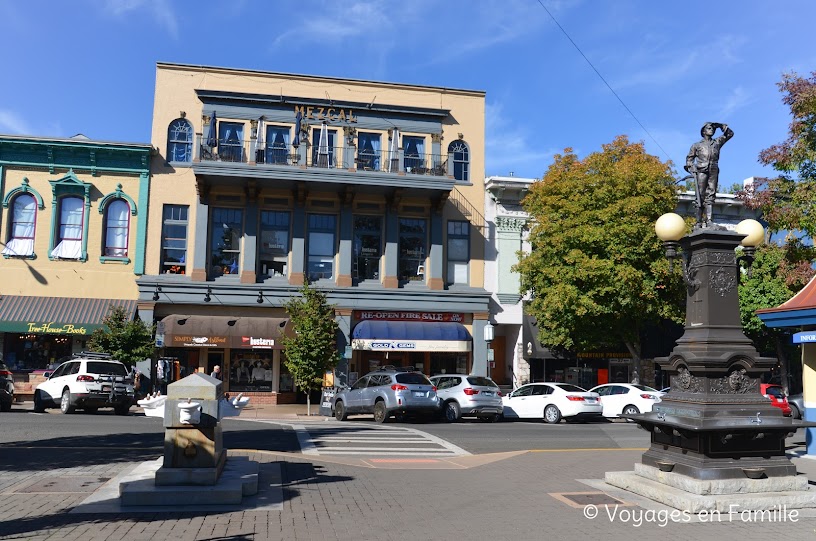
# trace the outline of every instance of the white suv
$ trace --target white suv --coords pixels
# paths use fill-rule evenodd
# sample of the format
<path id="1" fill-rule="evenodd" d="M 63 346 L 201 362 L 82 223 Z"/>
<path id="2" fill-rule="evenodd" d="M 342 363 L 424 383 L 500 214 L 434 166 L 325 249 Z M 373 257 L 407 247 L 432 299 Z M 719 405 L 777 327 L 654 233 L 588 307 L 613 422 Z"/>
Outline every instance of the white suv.
<path id="1" fill-rule="evenodd" d="M 117 415 L 126 415 L 134 400 L 134 392 L 132 381 L 124 364 L 107 354 L 83 352 L 71 356 L 51 374 L 46 373 L 47 380 L 37 386 L 34 395 L 34 412 L 41 412 L 50 407 L 59 407 L 62 413 L 71 413 L 77 408 L 94 413 L 99 407 L 112 407 Z"/>

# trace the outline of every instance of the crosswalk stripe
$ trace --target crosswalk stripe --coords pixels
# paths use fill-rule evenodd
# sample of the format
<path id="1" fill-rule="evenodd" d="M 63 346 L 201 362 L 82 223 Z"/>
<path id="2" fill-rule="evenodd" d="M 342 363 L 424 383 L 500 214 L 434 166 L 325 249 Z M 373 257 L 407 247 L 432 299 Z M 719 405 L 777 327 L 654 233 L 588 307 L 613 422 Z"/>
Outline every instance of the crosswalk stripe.
<path id="1" fill-rule="evenodd" d="M 311 429 L 305 425 L 291 425 L 296 434 L 303 454 L 314 455 L 384 455 L 407 456 L 461 456 L 471 454 L 465 450 L 437 436 L 411 428 L 405 427 L 384 429 L 376 427 L 351 426 L 328 429 L 323 427 Z M 342 444 L 363 444 L 358 446 L 346 446 Z M 345 436 L 343 432 L 351 432 Z"/>

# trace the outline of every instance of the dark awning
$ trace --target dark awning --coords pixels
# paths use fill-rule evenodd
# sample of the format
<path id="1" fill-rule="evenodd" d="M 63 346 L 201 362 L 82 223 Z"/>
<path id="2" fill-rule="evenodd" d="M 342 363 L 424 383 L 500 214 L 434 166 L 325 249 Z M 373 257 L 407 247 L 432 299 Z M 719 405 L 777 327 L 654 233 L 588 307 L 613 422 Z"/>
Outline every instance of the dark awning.
<path id="1" fill-rule="evenodd" d="M 284 349 L 280 339 L 283 335 L 292 336 L 288 318 L 241 317 L 233 316 L 171 315 L 162 319 L 156 333 L 161 333 L 163 329 L 165 347 L 223 347 L 249 349 Z"/>
<path id="2" fill-rule="evenodd" d="M 0 332 L 12 332 L 42 334 L 90 335 L 94 330 L 104 326 L 102 320 L 109 314 L 111 307 L 123 307 L 131 319 L 136 313 L 137 300 L 46 297 L 3 295 L 0 299 Z"/>
<path id="3" fill-rule="evenodd" d="M 376 320 L 365 320 L 356 325 L 352 334 L 352 348 L 358 350 L 425 351 L 442 351 L 463 352 L 472 351 L 472 342 L 470 334 L 462 324 L 457 322 L 384 321 Z"/>
<path id="4" fill-rule="evenodd" d="M 553 359 L 555 357 L 550 350 L 541 345 L 538 338 L 539 332 L 534 318 L 524 313 L 523 318 L 522 332 L 523 350 L 523 359 Z"/>

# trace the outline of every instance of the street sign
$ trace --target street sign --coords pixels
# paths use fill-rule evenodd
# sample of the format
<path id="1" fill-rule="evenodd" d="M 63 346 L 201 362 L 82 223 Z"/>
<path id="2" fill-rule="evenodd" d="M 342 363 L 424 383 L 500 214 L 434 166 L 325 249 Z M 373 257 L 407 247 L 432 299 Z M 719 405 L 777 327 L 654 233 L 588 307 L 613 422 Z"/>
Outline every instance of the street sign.
<path id="1" fill-rule="evenodd" d="M 161 334 L 157 333 L 155 339 L 155 347 L 164 347 L 164 334 Z"/>
<path id="2" fill-rule="evenodd" d="M 493 361 L 494 359 L 494 350 L 489 348 L 487 351 L 487 360 L 489 361 Z"/>
<path id="3" fill-rule="evenodd" d="M 795 333 L 793 336 L 793 343 L 812 343 L 816 342 L 816 331 L 805 331 L 803 332 Z"/>
<path id="4" fill-rule="evenodd" d="M 352 357 L 352 347 L 350 346 L 346 346 L 345 348 L 343 357 L 346 359 L 351 359 Z"/>

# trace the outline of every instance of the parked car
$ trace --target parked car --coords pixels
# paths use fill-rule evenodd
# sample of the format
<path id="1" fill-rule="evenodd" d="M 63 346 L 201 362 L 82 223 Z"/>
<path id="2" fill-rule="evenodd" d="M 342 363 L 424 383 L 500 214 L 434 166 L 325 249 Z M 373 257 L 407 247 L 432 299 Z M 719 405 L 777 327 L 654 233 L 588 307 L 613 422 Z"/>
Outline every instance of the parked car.
<path id="1" fill-rule="evenodd" d="M 335 418 L 339 421 L 346 421 L 348 414 L 372 413 L 376 423 L 384 423 L 392 414 L 400 417 L 407 414 L 419 414 L 433 417 L 439 413 L 440 401 L 434 386 L 424 374 L 413 371 L 413 368 L 396 368 L 392 366 L 387 366 L 375 371 L 371 372 L 360 378 L 348 389 L 343 390 L 336 394 L 333 404 Z"/>
<path id="2" fill-rule="evenodd" d="M 803 419 L 804 409 L 803 393 L 787 396 L 788 403 L 791 409 L 791 416 L 796 419 Z"/>
<path id="3" fill-rule="evenodd" d="M 63 414 L 71 413 L 78 408 L 88 412 L 95 412 L 101 407 L 112 407 L 117 415 L 126 415 L 134 400 L 134 391 L 131 379 L 124 364 L 106 354 L 84 352 L 68 357 L 52 374 L 46 373 L 47 380 L 36 387 L 34 395 L 34 412 L 43 412 L 46 408 L 59 407 Z"/>
<path id="4" fill-rule="evenodd" d="M 535 418 L 542 419 L 548 423 L 558 423 L 563 418 L 598 417 L 602 415 L 603 409 L 597 393 L 589 392 L 582 388 L 571 384 L 546 382 L 528 384 L 520 387 L 511 393 L 502 397 L 503 405 L 503 414 L 505 418 Z"/>
<path id="5" fill-rule="evenodd" d="M 14 393 L 14 385 L 11 371 L 9 369 L 6 365 L 0 362 L 0 411 L 5 412 L 10 411 L 12 406 Z"/>
<path id="6" fill-rule="evenodd" d="M 654 404 L 660 401 L 664 393 L 650 387 L 641 384 L 613 383 L 611 384 L 603 384 L 590 389 L 590 392 L 595 392 L 599 394 L 601 403 L 603 407 L 603 417 L 614 418 L 624 415 L 630 415 L 650 412 Z"/>
<path id="7" fill-rule="evenodd" d="M 452 422 L 457 421 L 460 417 L 473 416 L 485 421 L 495 422 L 501 417 L 503 406 L 501 395 L 498 385 L 489 378 L 485 377 L 462 374 L 445 374 L 431 377 L 430 381 L 435 386 L 442 405 L 442 410 L 447 421 Z"/>
<path id="8" fill-rule="evenodd" d="M 765 397 L 770 399 L 772 404 L 782 410 L 783 415 L 788 417 L 792 415 L 792 412 L 782 386 L 776 384 L 762 383 L 760 386 L 760 391 Z"/>

